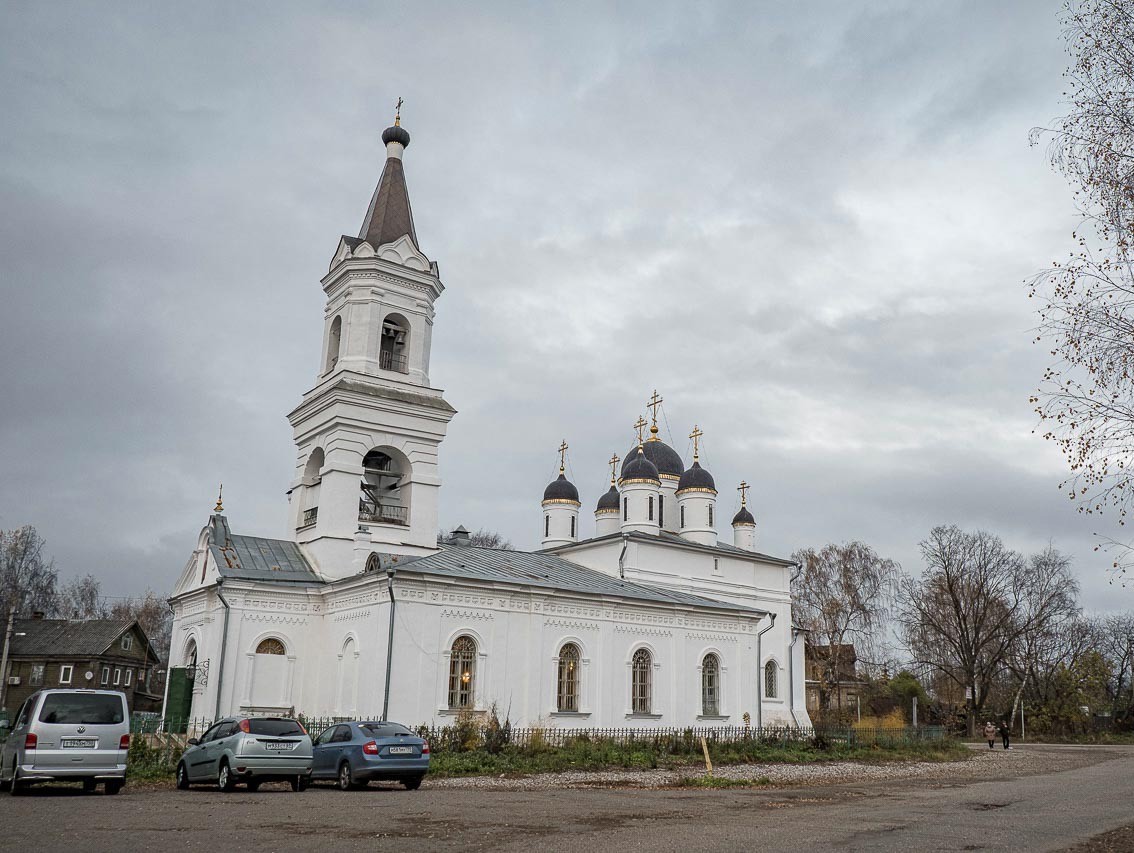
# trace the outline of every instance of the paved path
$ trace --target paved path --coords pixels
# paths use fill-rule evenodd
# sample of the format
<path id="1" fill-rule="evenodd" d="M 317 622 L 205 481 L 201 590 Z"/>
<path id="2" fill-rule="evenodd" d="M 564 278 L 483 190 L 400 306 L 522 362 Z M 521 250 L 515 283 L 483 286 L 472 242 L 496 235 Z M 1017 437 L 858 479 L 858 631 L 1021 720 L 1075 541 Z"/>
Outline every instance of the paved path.
<path id="1" fill-rule="evenodd" d="M 784 850 L 1057 851 L 1134 821 L 1134 747 L 1075 747 L 1078 766 L 1038 775 L 988 780 L 903 780 L 775 789 L 696 789 L 578 788 L 513 791 L 440 788 L 406 792 L 394 788 L 347 793 L 320 786 L 300 795 L 274 786 L 255 794 L 240 791 L 226 796 L 211 790 L 128 790 L 118 797 L 84 796 L 72 788 L 35 789 L 30 796 L 0 798 L 0 849 L 44 851 L 187 850 L 296 851 L 316 849 L 417 851 L 459 847 L 464 850 L 555 851 Z"/>

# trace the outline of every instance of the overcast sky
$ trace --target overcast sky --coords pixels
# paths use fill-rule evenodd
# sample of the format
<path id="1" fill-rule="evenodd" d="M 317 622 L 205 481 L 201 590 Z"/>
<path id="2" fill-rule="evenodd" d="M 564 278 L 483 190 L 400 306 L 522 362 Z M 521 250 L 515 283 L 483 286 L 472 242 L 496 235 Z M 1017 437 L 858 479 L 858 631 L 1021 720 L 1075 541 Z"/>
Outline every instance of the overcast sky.
<path id="1" fill-rule="evenodd" d="M 720 487 L 719 518 L 731 518 L 739 479 L 750 481 L 760 549 L 786 556 L 798 547 L 859 538 L 916 572 L 919 541 L 939 522 L 990 529 L 1024 552 L 1052 542 L 1073 556 L 1088 608 L 1131 607 L 1134 591 L 1107 585 L 1107 557 L 1093 551 L 1095 522 L 1076 515 L 1056 488 L 1065 471 L 1057 450 L 1037 435 L 1029 397 L 1046 363 L 1022 280 L 1067 250 L 1074 221 L 1071 191 L 1027 142 L 1028 129 L 1059 115 L 1065 55 L 1053 2 L 505 4 L 142 4 L 2 3 L 0 33 L 0 441 L 4 462 L 0 527 L 35 524 L 65 578 L 92 571 L 111 595 L 170 590 L 224 481 L 226 511 L 235 532 L 283 537 L 295 453 L 285 416 L 316 379 L 324 298 L 319 283 L 341 234 L 356 234 L 384 162 L 380 136 L 398 96 L 405 97 L 406 170 L 421 248 L 439 263 L 446 290 L 437 307 L 431 377 L 458 411 L 442 449 L 442 525 L 496 528 L 521 548 L 538 545 L 541 490 L 555 473 L 557 444 L 567 438 L 587 535 L 594 503 L 607 486 L 606 459 L 632 445 L 632 425 L 655 386 L 665 398 L 663 433 L 688 460 L 692 424 L 705 430 L 704 462 Z"/>

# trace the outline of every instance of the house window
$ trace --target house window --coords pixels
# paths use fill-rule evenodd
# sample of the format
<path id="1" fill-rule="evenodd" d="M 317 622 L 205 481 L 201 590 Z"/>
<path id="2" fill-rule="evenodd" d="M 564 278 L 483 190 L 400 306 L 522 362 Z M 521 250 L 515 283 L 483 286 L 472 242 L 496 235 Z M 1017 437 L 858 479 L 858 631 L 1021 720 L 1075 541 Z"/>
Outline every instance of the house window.
<path id="1" fill-rule="evenodd" d="M 121 683 L 122 673 L 122 668 L 115 668 L 114 671 L 113 685 L 118 687 Z"/>
<path id="2" fill-rule="evenodd" d="M 645 649 L 639 649 L 634 654 L 632 660 L 632 713 L 637 714 L 651 714 L 652 657 L 649 651 Z"/>
<path id="3" fill-rule="evenodd" d="M 774 661 L 769 661 L 764 668 L 764 694 L 765 698 L 776 698 L 777 694 L 777 667 Z"/>
<path id="4" fill-rule="evenodd" d="M 658 520 L 659 526 L 664 526 L 664 496 L 659 495 L 658 500 Z"/>
<path id="5" fill-rule="evenodd" d="M 127 687 L 131 686 L 133 670 L 131 669 L 126 669 L 125 674 L 124 686 Z"/>
<path id="6" fill-rule="evenodd" d="M 128 651 L 132 648 L 133 640 L 132 636 L 129 634 L 125 634 L 121 639 L 121 649 Z"/>
<path id="7" fill-rule="evenodd" d="M 43 685 L 45 673 L 45 665 L 41 664 L 31 666 L 31 672 L 29 681 L 29 685 L 34 687 Z"/>
<path id="8" fill-rule="evenodd" d="M 623 497 L 623 520 L 627 521 L 629 516 L 628 507 L 628 497 Z"/>
<path id="9" fill-rule="evenodd" d="M 648 520 L 653 522 L 654 518 L 654 500 L 653 496 L 648 496 Z"/>
<path id="10" fill-rule="evenodd" d="M 713 504 L 710 503 L 708 506 L 708 526 L 712 527 L 714 524 L 714 509 Z"/>
<path id="11" fill-rule="evenodd" d="M 475 641 L 466 635 L 456 639 L 451 647 L 448 699 L 449 708 L 454 710 L 474 707 L 475 675 L 477 649 Z"/>
<path id="12" fill-rule="evenodd" d="M 703 658 L 701 675 L 702 687 L 702 713 L 706 716 L 717 716 L 720 712 L 719 698 L 720 694 L 720 666 L 718 657 L 714 654 L 710 653 Z"/>
<path id="13" fill-rule="evenodd" d="M 60 668 L 60 684 L 71 684 L 72 680 L 73 670 L 73 665 L 62 665 Z"/>
<path id="14" fill-rule="evenodd" d="M 561 712 L 579 712 L 579 671 L 581 655 L 578 646 L 573 643 L 566 643 L 560 651 L 558 661 L 557 696 L 557 709 Z"/>
<path id="15" fill-rule="evenodd" d="M 281 640 L 274 638 L 266 638 L 259 643 L 255 650 L 255 654 L 260 655 L 286 655 L 286 650 Z"/>
<path id="16" fill-rule="evenodd" d="M 104 666 L 101 670 L 100 684 L 104 686 L 108 685 L 110 680 L 110 667 Z"/>

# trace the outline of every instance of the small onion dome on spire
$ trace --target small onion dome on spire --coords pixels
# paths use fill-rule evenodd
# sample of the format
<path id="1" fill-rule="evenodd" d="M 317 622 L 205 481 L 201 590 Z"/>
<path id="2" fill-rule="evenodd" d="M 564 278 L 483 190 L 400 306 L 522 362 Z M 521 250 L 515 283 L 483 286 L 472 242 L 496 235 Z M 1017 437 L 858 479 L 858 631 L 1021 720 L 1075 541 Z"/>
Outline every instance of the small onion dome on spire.
<path id="1" fill-rule="evenodd" d="M 381 137 L 383 144 L 387 145 L 392 142 L 399 142 L 403 147 L 407 147 L 410 143 L 410 135 L 406 129 L 400 126 L 400 120 L 396 120 L 395 125 L 389 127 L 384 130 Z"/>
<path id="2" fill-rule="evenodd" d="M 700 466 L 699 462 L 695 459 L 690 467 L 682 474 L 678 484 L 677 493 L 688 490 L 695 490 L 716 493 L 715 482 L 711 474 Z"/>
<path id="3" fill-rule="evenodd" d="M 621 480 L 623 484 L 630 482 L 651 482 L 660 486 L 660 479 L 658 467 L 648 458 L 642 446 L 640 444 L 635 453 L 630 454 L 627 463 L 623 465 L 621 473 Z"/>
<path id="4" fill-rule="evenodd" d="M 756 526 L 755 519 L 747 507 L 742 505 L 740 509 L 733 518 L 731 523 L 733 527 L 740 526 Z"/>
<path id="5" fill-rule="evenodd" d="M 620 510 L 620 494 L 616 486 L 612 484 L 609 490 L 599 498 L 596 508 L 596 512 L 610 511 L 617 512 Z"/>
<path id="6" fill-rule="evenodd" d="M 544 502 L 564 502 L 580 505 L 579 494 L 574 484 L 567 480 L 563 472 L 560 472 L 559 476 L 546 487 L 543 497 Z"/>

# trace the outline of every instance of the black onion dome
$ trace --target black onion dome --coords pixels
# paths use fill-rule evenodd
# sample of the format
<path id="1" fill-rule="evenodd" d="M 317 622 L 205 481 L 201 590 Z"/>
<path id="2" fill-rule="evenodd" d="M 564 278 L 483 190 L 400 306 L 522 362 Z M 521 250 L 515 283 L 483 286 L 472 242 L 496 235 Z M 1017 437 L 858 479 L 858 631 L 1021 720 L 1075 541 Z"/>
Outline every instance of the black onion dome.
<path id="1" fill-rule="evenodd" d="M 753 516 L 746 506 L 742 506 L 731 522 L 733 526 L 742 525 L 750 525 L 755 526 L 755 520 Z"/>
<path id="2" fill-rule="evenodd" d="M 680 477 L 684 471 L 684 466 L 680 455 L 669 446 L 660 440 L 647 441 L 642 445 L 646 459 L 654 465 L 659 473 L 676 477 Z M 622 477 L 627 478 L 626 470 L 637 455 L 637 448 L 632 448 L 628 453 L 622 466 Z"/>
<path id="3" fill-rule="evenodd" d="M 576 487 L 569 481 L 565 477 L 561 472 L 557 479 L 548 485 L 545 490 L 543 500 L 570 501 L 579 502 L 579 495 Z"/>
<path id="4" fill-rule="evenodd" d="M 612 510 L 616 511 L 620 509 L 620 495 L 615 485 L 612 484 L 608 492 L 601 496 L 596 507 L 596 511 Z"/>
<path id="5" fill-rule="evenodd" d="M 715 492 L 715 482 L 711 474 L 700 466 L 698 461 L 694 460 L 693 465 L 682 474 L 678 484 L 678 491 L 686 489 L 707 489 Z"/>
<path id="6" fill-rule="evenodd" d="M 410 140 L 410 135 L 400 124 L 386 128 L 383 132 L 381 137 L 383 144 L 388 144 L 393 141 L 400 143 L 404 147 L 408 147 Z"/>
<path id="7" fill-rule="evenodd" d="M 650 460 L 641 447 L 633 451 L 628 461 L 622 468 L 622 480 L 651 480 L 660 483 L 659 471 L 656 465 Z"/>

